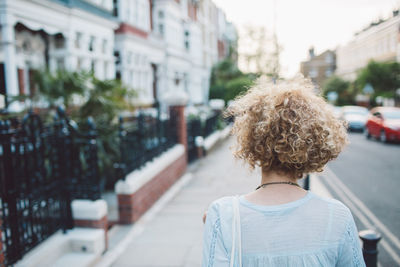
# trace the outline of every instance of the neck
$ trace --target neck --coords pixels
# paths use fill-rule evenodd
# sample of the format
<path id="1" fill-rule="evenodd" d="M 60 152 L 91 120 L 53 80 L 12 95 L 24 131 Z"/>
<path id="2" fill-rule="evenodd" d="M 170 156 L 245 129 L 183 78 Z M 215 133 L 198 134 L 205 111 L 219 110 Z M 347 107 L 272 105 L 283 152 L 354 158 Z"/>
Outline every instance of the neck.
<path id="1" fill-rule="evenodd" d="M 276 184 L 278 185 L 265 186 L 260 188 L 246 195 L 246 199 L 254 203 L 261 205 L 278 205 L 291 202 L 297 200 L 306 195 L 307 191 L 298 186 L 294 186 L 290 184 Z M 263 170 L 262 175 L 261 184 L 281 182 L 289 182 L 296 183 L 297 179 L 292 175 L 274 171 L 267 171 Z"/>
<path id="2" fill-rule="evenodd" d="M 288 174 L 280 173 L 275 172 L 277 171 L 273 171 L 267 170 L 269 171 L 263 170 L 262 171 L 262 175 L 261 184 L 269 183 L 274 182 L 291 182 L 296 183 L 297 181 L 297 179 L 292 176 Z"/>

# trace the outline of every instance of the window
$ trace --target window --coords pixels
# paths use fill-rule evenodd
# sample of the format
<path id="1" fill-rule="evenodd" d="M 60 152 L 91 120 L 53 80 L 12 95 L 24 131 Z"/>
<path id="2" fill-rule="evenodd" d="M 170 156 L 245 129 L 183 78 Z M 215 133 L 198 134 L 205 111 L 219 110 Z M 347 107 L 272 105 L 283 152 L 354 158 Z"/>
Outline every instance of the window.
<path id="1" fill-rule="evenodd" d="M 82 60 L 83 59 L 79 58 L 77 60 L 77 69 L 80 70 L 82 69 Z"/>
<path id="2" fill-rule="evenodd" d="M 135 54 L 134 57 L 134 63 L 136 66 L 140 64 L 139 60 L 140 62 L 139 54 Z"/>
<path id="3" fill-rule="evenodd" d="M 374 116 L 378 118 L 382 118 L 382 116 L 380 112 L 377 112 L 373 113 L 373 117 Z"/>
<path id="4" fill-rule="evenodd" d="M 106 79 L 107 79 L 108 75 L 108 62 L 104 62 L 104 67 L 103 78 Z"/>
<path id="5" fill-rule="evenodd" d="M 82 37 L 82 33 L 78 32 L 76 33 L 75 44 L 75 48 L 80 49 L 81 47 Z"/>
<path id="6" fill-rule="evenodd" d="M 94 75 L 95 73 L 95 62 L 93 59 L 91 62 L 91 71 Z"/>
<path id="7" fill-rule="evenodd" d="M 127 62 L 129 65 L 132 61 L 132 52 L 128 52 L 127 58 Z"/>
<path id="8" fill-rule="evenodd" d="M 325 75 L 327 77 L 333 76 L 332 75 L 332 71 L 329 67 L 327 70 L 326 68 Z"/>
<path id="9" fill-rule="evenodd" d="M 164 25 L 160 23 L 158 26 L 159 34 L 162 36 L 164 36 Z"/>
<path id="10" fill-rule="evenodd" d="M 158 31 L 161 36 L 164 36 L 165 32 L 164 25 L 164 11 L 160 10 L 158 12 Z"/>
<path id="11" fill-rule="evenodd" d="M 190 48 L 190 32 L 187 30 L 185 30 L 184 35 L 184 45 L 186 50 L 189 50 Z"/>
<path id="12" fill-rule="evenodd" d="M 117 17 L 118 17 L 118 0 L 113 0 L 113 15 Z"/>
<path id="13" fill-rule="evenodd" d="M 55 35 L 54 43 L 55 47 L 55 48 L 60 49 L 64 48 L 64 36 L 63 38 L 62 34 L 59 34 Z"/>
<path id="14" fill-rule="evenodd" d="M 133 84 L 133 71 L 130 71 L 129 74 L 128 82 L 131 87 Z"/>
<path id="15" fill-rule="evenodd" d="M 325 62 L 329 64 L 333 63 L 333 55 L 330 53 L 328 53 L 325 57 Z"/>
<path id="16" fill-rule="evenodd" d="M 103 39 L 102 46 L 102 51 L 105 55 L 107 52 L 108 44 L 106 39 Z"/>
<path id="17" fill-rule="evenodd" d="M 56 60 L 57 68 L 57 69 L 62 70 L 63 70 L 65 66 L 64 65 L 64 58 L 59 58 Z"/>
<path id="18" fill-rule="evenodd" d="M 89 46 L 89 51 L 94 51 L 95 37 L 93 36 L 90 37 Z"/>
<path id="19" fill-rule="evenodd" d="M 119 65 L 121 63 L 121 59 L 119 51 L 114 51 L 115 63 L 117 65 Z"/>
<path id="20" fill-rule="evenodd" d="M 310 69 L 309 73 L 309 77 L 312 78 L 316 78 L 318 75 L 318 70 L 314 67 Z"/>
<path id="21" fill-rule="evenodd" d="M 184 78 L 183 76 L 184 84 L 184 88 L 185 92 L 189 92 L 189 87 L 188 74 L 186 73 L 184 73 Z"/>

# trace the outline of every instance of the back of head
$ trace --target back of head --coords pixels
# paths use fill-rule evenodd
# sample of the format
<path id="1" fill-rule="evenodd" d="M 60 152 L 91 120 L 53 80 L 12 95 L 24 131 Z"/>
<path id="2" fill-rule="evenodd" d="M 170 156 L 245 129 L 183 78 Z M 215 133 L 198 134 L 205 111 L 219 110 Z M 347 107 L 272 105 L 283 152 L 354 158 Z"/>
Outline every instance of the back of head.
<path id="1" fill-rule="evenodd" d="M 313 85 L 309 80 L 298 77 L 292 80 L 280 81 L 276 84 L 269 82 L 264 78 L 260 78 L 245 94 L 238 97 L 227 110 L 228 114 L 234 116 L 233 134 L 237 136 L 237 144 L 234 152 L 235 156 L 244 160 L 253 168 L 259 165 L 263 170 L 281 172 L 300 179 L 306 173 L 321 171 L 327 162 L 337 157 L 347 142 L 347 131 L 342 122 L 335 118 L 331 109 L 323 98 L 315 94 Z"/>

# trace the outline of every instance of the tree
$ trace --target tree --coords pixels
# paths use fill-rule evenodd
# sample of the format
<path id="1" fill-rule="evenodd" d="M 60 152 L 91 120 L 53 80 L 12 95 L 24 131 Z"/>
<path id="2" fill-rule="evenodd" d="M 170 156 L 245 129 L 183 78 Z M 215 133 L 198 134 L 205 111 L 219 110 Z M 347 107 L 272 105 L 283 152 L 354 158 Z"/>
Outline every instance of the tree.
<path id="1" fill-rule="evenodd" d="M 255 78 L 251 75 L 247 74 L 243 74 L 238 68 L 236 64 L 230 59 L 226 59 L 218 63 L 213 67 L 211 75 L 210 86 L 210 93 L 209 95 L 210 99 L 224 99 L 226 103 L 230 100 L 234 99 L 238 94 L 246 90 L 251 84 Z"/>
<path id="2" fill-rule="evenodd" d="M 253 80 L 247 76 L 243 75 L 241 76 L 236 78 L 226 83 L 226 91 L 224 100 L 227 102 L 233 99 L 237 96 L 246 92 L 253 82 Z"/>
<path id="3" fill-rule="evenodd" d="M 350 82 L 346 81 L 341 78 L 337 76 L 333 76 L 324 82 L 322 89 L 323 87 L 323 94 L 326 98 L 329 92 L 336 92 L 338 97 L 336 101 L 336 105 L 342 106 L 343 105 L 354 104 L 354 100 L 355 94 L 353 90 Z"/>
<path id="4" fill-rule="evenodd" d="M 221 81 L 229 81 L 229 80 L 242 75 L 242 73 L 238 68 L 234 61 L 230 60 L 232 59 L 227 58 L 213 66 L 211 74 L 211 85 L 216 84 Z"/>
<path id="5" fill-rule="evenodd" d="M 375 91 L 373 97 L 380 96 L 388 97 L 392 98 L 395 97 L 395 92 L 400 86 L 400 64 L 396 62 L 382 62 L 370 61 L 366 67 L 360 70 L 357 76 L 355 83 L 357 88 L 360 93 L 366 84 L 371 84 Z"/>
<path id="6" fill-rule="evenodd" d="M 83 125 L 83 123 L 88 117 L 92 117 L 96 126 L 98 137 L 97 145 L 98 145 L 99 166 L 101 175 L 106 187 L 111 189 L 114 184 L 114 176 L 115 176 L 113 164 L 120 160 L 120 155 L 118 139 L 118 117 L 121 112 L 133 108 L 132 101 L 136 95 L 135 91 L 129 89 L 122 84 L 120 80 L 113 79 L 111 80 L 100 80 L 93 76 L 90 77 L 90 87 L 85 93 L 85 100 L 78 110 L 72 114 L 72 117 Z"/>
<path id="7" fill-rule="evenodd" d="M 276 33 L 270 34 L 265 27 L 253 26 L 248 25 L 245 28 L 241 38 L 241 44 L 242 50 L 241 55 L 248 70 L 256 73 L 260 75 L 266 75 L 274 79 L 278 79 L 280 76 L 280 54 L 282 50 L 282 46 L 279 44 Z"/>
<path id="8" fill-rule="evenodd" d="M 90 72 L 71 72 L 64 70 L 59 70 L 55 72 L 51 72 L 48 70 L 36 71 L 34 77 L 34 81 L 35 87 L 39 89 L 39 94 L 33 96 L 34 100 L 38 100 L 40 97 L 50 104 L 50 107 L 53 107 L 57 105 L 62 103 L 67 109 L 71 106 L 74 96 L 79 96 L 84 94 L 87 90 L 87 83 L 90 77 Z"/>

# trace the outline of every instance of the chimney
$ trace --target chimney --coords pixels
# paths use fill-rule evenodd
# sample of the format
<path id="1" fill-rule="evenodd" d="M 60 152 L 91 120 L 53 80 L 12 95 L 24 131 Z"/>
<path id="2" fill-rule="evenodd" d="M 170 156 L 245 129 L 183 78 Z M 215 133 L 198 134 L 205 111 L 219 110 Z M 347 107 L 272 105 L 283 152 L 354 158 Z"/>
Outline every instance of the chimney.
<path id="1" fill-rule="evenodd" d="M 310 47 L 309 52 L 309 56 L 311 60 L 315 55 L 314 51 L 314 47 Z"/>

